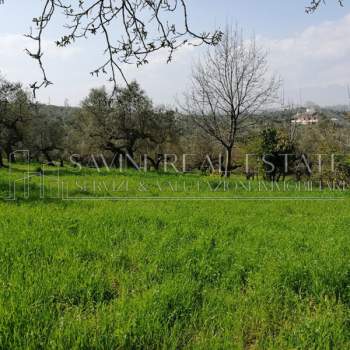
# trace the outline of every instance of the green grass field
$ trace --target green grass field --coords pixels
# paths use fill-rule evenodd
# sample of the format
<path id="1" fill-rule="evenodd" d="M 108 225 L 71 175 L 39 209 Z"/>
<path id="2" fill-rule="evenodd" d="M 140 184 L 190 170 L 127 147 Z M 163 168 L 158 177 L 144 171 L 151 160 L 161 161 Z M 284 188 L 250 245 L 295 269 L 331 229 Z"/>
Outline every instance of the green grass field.
<path id="1" fill-rule="evenodd" d="M 118 193 L 124 200 L 71 200 L 48 198 L 40 199 L 39 176 L 31 180 L 29 198 L 24 198 L 20 184 L 16 200 L 0 202 L 0 349 L 295 349 L 350 349 L 350 199 L 347 193 L 317 193 L 318 200 L 303 200 L 311 197 L 311 193 L 261 193 L 255 190 L 219 194 L 208 189 L 196 194 L 196 190 L 175 192 L 168 190 L 161 194 L 154 188 L 147 192 L 148 199 L 133 199 L 147 195 L 131 188 L 130 193 Z M 197 175 L 119 174 L 98 174 L 88 171 L 82 176 L 65 169 L 60 179 L 66 182 L 73 197 L 97 196 L 91 188 L 78 194 L 76 181 L 127 179 L 135 186 L 140 180 L 174 182 L 180 180 L 209 181 Z M 0 170 L 0 194 L 6 195 L 9 176 L 6 170 Z M 222 179 L 210 178 L 209 182 L 216 185 Z M 103 197 L 112 196 L 106 187 Z M 242 199 L 228 200 L 233 196 Z M 45 185 L 50 195 L 50 185 Z M 301 200 L 291 200 L 297 195 Z M 279 195 L 281 200 L 271 200 Z M 202 200 L 190 199 L 202 196 Z"/>

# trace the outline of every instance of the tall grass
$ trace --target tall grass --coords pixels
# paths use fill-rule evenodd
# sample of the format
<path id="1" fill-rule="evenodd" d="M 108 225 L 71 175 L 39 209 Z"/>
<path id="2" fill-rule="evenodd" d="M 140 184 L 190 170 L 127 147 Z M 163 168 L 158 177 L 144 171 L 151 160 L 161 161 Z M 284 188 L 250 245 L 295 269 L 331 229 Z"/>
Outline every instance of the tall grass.
<path id="1" fill-rule="evenodd" d="M 160 349 L 343 349 L 350 348 L 349 312 L 350 308 L 350 215 L 348 194 L 342 194 L 343 200 L 331 201 L 195 201 L 141 201 L 70 201 L 40 198 L 35 178 L 30 198 L 0 202 L 0 349 Z M 176 175 L 146 174 L 146 179 L 164 176 L 167 181 L 176 179 Z M 72 187 L 74 175 L 68 172 L 62 175 Z M 138 175 L 129 172 L 123 176 L 135 181 Z M 1 171 L 4 192 L 8 175 Z M 98 180 L 103 175 L 89 174 Z M 108 179 L 114 174 L 103 174 Z M 207 196 L 216 196 L 209 190 Z M 252 198 L 262 194 L 251 193 Z"/>

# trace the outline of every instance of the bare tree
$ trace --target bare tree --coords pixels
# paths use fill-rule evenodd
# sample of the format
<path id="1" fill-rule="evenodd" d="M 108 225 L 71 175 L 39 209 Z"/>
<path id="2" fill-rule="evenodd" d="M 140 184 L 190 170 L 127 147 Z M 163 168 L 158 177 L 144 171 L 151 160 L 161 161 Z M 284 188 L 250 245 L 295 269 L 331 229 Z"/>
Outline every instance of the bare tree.
<path id="1" fill-rule="evenodd" d="M 96 0 L 92 1 L 84 0 L 75 1 L 69 0 L 44 0 L 41 15 L 33 19 L 35 27 L 27 36 L 37 43 L 36 51 L 26 50 L 31 57 L 37 60 L 42 72 L 42 81 L 33 83 L 31 87 L 34 92 L 41 87 L 50 85 L 51 83 L 47 76 L 42 59 L 43 55 L 42 41 L 45 30 L 57 12 L 63 12 L 67 19 L 66 32 L 56 43 L 58 47 L 65 47 L 79 39 L 99 34 L 103 36 L 105 43 L 105 61 L 93 71 L 91 75 L 108 74 L 116 89 L 118 72 L 127 83 L 121 67 L 123 63 L 141 65 L 147 64 L 149 55 L 162 49 L 169 49 L 168 62 L 170 62 L 176 49 L 194 39 L 197 45 L 204 44 L 215 45 L 220 41 L 222 34 L 219 30 L 212 34 L 208 33 L 197 34 L 190 30 L 186 0 Z M 175 16 L 179 11 L 184 23 L 180 28 L 168 17 Z"/>
<path id="2" fill-rule="evenodd" d="M 256 45 L 255 38 L 245 42 L 242 31 L 237 28 L 227 28 L 222 41 L 205 55 L 193 68 L 192 77 L 192 86 L 190 92 L 185 94 L 186 100 L 185 106 L 186 110 L 193 118 L 196 124 L 201 128 L 211 137 L 221 144 L 227 152 L 227 156 L 224 175 L 228 175 L 232 169 L 233 150 L 239 134 L 242 130 L 253 123 L 253 116 L 260 112 L 262 108 L 275 100 L 280 81 L 275 77 L 268 77 L 267 53 Z"/>

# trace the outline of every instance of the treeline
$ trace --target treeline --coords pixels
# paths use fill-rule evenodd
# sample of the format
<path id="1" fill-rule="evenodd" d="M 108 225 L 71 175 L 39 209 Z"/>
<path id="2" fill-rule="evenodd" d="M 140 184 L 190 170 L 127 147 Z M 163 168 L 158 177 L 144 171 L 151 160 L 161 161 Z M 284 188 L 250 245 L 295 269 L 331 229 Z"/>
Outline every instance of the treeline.
<path id="1" fill-rule="evenodd" d="M 136 160 L 147 154 L 149 165 L 158 170 L 166 153 L 179 154 L 190 150 L 194 153 L 205 154 L 213 154 L 215 147 L 184 115 L 170 108 L 154 106 L 152 102 L 136 82 L 132 82 L 128 87 L 119 89 L 113 96 L 103 87 L 91 90 L 89 94 L 82 102 L 80 108 L 48 106 L 36 103 L 31 99 L 31 95 L 23 89 L 20 83 L 13 83 L 1 78 L 0 83 L 0 166 L 4 166 L 5 160 L 15 162 L 16 150 L 28 150 L 32 160 L 52 165 L 64 165 L 72 155 L 79 155 L 81 164 L 87 163 L 92 154 L 102 154 L 109 163 L 118 161 L 120 155 L 128 156 Z"/>
<path id="2" fill-rule="evenodd" d="M 191 155 L 187 160 L 188 169 L 198 169 L 212 171 L 217 168 L 221 174 L 228 176 L 234 171 L 245 172 L 248 177 L 260 172 L 275 180 L 292 172 L 295 176 L 300 170 L 300 164 L 308 169 L 321 161 L 311 158 L 316 154 L 337 154 L 342 166 L 346 165 L 349 151 L 349 115 L 345 112 L 333 112 L 316 108 L 317 123 L 313 125 L 300 125 L 295 122 L 296 113 L 306 110 L 285 105 L 278 99 L 282 81 L 277 77 L 270 75 L 266 51 L 257 45 L 254 38 L 246 40 L 239 28 L 227 28 L 221 41 L 205 54 L 193 67 L 191 83 L 184 96 L 180 111 L 163 106 L 155 106 L 137 82 L 131 82 L 127 87 L 114 89 L 112 94 L 104 87 L 92 89 L 78 108 L 44 106 L 34 102 L 29 93 L 24 90 L 20 83 L 12 83 L 0 77 L 0 167 L 5 165 L 4 158 L 11 162 L 15 161 L 15 150 L 28 150 L 32 159 L 38 162 L 62 166 L 74 156 L 81 164 L 88 164 L 92 154 L 102 154 L 109 165 L 119 166 L 120 156 L 129 159 L 129 165 L 142 162 L 147 154 L 147 165 L 158 171 L 169 155 Z M 258 160 L 246 167 L 246 154 L 254 154 Z M 282 155 L 293 154 L 286 162 Z M 210 164 L 203 165 L 203 161 L 210 157 Z M 269 155 L 265 162 L 259 161 L 264 155 Z"/>
<path id="3" fill-rule="evenodd" d="M 225 148 L 214 138 L 209 137 L 192 116 L 170 108 L 154 106 L 151 100 L 136 82 L 132 82 L 128 87 L 119 89 L 113 96 L 103 87 L 92 89 L 79 108 L 50 106 L 34 103 L 29 93 L 18 83 L 13 83 L 1 78 L 0 83 L 0 166 L 4 166 L 7 161 L 16 161 L 16 150 L 28 150 L 33 161 L 62 166 L 74 156 L 80 163 L 88 165 L 92 155 L 103 155 L 110 165 L 118 167 L 120 156 L 129 157 L 140 163 L 147 157 L 147 163 L 154 169 L 159 170 L 166 154 L 191 154 L 186 160 L 190 169 L 208 170 L 208 164 L 202 164 L 208 155 L 215 166 L 225 163 L 220 160 L 220 155 L 225 155 Z M 286 109 L 277 112 L 267 112 L 255 116 L 254 122 L 250 128 L 240 134 L 232 153 L 231 170 L 239 168 L 245 173 L 244 158 L 246 154 L 254 154 L 258 156 L 264 154 L 275 155 L 266 160 L 276 164 L 276 176 L 283 174 L 284 158 L 276 156 L 280 154 L 294 154 L 300 158 L 303 153 L 308 159 L 314 154 L 345 154 L 349 149 L 349 128 L 347 123 L 335 123 L 325 112 L 319 111 L 320 121 L 317 125 L 299 127 L 291 122 L 296 110 Z M 251 172 L 257 172 L 258 165 L 253 161 Z M 96 156 L 97 162 L 102 160 Z M 290 158 L 291 163 L 296 158 Z"/>

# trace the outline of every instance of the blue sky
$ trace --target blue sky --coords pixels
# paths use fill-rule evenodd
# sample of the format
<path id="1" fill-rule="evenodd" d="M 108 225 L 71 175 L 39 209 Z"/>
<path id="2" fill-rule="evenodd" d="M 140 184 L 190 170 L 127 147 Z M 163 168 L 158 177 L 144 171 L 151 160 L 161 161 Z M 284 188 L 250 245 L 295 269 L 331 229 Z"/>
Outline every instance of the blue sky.
<path id="1" fill-rule="evenodd" d="M 210 30 L 219 27 L 224 27 L 226 23 L 238 23 L 248 35 L 254 32 L 260 42 L 270 53 L 271 70 L 283 76 L 287 98 L 294 103 L 298 103 L 301 90 L 302 101 L 312 100 L 320 104 L 330 104 L 347 103 L 346 86 L 350 81 L 350 64 L 348 59 L 350 52 L 350 7 L 340 8 L 334 0 L 328 0 L 326 5 L 313 15 L 305 14 L 304 9 L 308 1 L 301 0 L 187 0 L 192 28 L 197 31 Z M 50 26 L 45 38 L 46 53 L 45 58 L 48 74 L 55 85 L 39 92 L 40 101 L 62 104 L 66 97 L 72 105 L 77 105 L 92 87 L 107 84 L 102 78 L 96 79 L 90 77 L 89 72 L 103 61 L 103 48 L 101 40 L 81 41 L 68 49 L 57 49 L 52 43 L 60 34 L 59 19 Z M 28 41 L 22 35 L 28 31 L 33 17 L 39 15 L 42 0 L 5 0 L 4 4 L 0 6 L 0 70 L 9 80 L 21 80 L 26 85 L 40 78 L 36 64 L 23 52 Z M 157 55 L 152 64 L 140 70 L 133 67 L 126 67 L 125 71 L 129 79 L 137 79 L 156 103 L 173 104 L 176 96 L 180 98 L 188 83 L 191 65 L 201 53 L 202 49 L 185 48 L 176 55 L 173 64 L 167 65 L 162 55 Z"/>

